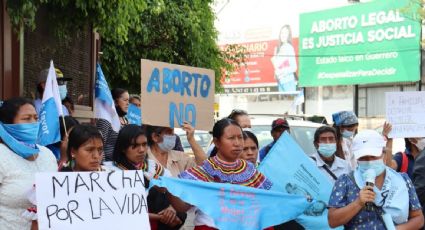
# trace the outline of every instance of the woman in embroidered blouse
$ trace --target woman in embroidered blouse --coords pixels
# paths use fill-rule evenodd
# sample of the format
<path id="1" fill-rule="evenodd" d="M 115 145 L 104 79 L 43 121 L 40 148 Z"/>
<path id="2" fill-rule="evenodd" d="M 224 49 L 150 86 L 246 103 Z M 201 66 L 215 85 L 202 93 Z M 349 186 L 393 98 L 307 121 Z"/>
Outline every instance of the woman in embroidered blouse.
<path id="1" fill-rule="evenodd" d="M 69 135 L 68 140 L 68 146 L 67 151 L 69 162 L 59 170 L 65 172 L 76 171 L 76 172 L 83 171 L 105 171 L 101 164 L 103 157 L 103 145 L 102 136 L 95 126 L 89 125 L 83 125 L 76 125 L 72 130 Z"/>
<path id="2" fill-rule="evenodd" d="M 145 187 L 148 188 L 150 179 L 162 176 L 170 177 L 171 175 L 169 171 L 147 157 L 147 140 L 146 135 L 142 127 L 137 125 L 127 125 L 120 130 L 114 150 L 112 163 L 105 162 L 105 165 L 109 165 L 112 170 L 144 170 Z M 147 199 L 149 212 L 149 216 L 152 230 L 178 230 L 186 218 L 186 213 L 177 213 L 170 204 L 165 194 L 162 190 L 153 187 L 149 192 Z"/>
<path id="3" fill-rule="evenodd" d="M 413 229 L 418 229 L 423 226 L 424 220 L 419 201 L 412 183 L 407 174 L 400 174 L 385 165 L 383 161 L 384 154 L 385 140 L 380 134 L 373 130 L 365 130 L 358 133 L 353 140 L 353 152 L 358 165 L 354 172 L 349 175 L 345 174 L 338 178 L 333 188 L 328 207 L 329 207 L 328 218 L 330 227 L 335 227 L 343 225 L 347 229 Z M 366 181 L 373 182 L 374 186 L 366 186 Z"/>
<path id="4" fill-rule="evenodd" d="M 57 167 L 56 160 L 52 152 L 43 146 L 36 145 L 39 128 L 37 113 L 34 106 L 30 100 L 23 98 L 13 98 L 4 102 L 0 107 L 0 229 L 12 229 L 17 230 L 24 229 L 26 230 L 31 228 L 33 217 L 27 218 L 23 215 L 27 208 L 31 206 L 31 202 L 27 199 L 27 193 L 32 190 L 35 179 L 35 173 L 40 172 L 51 172 L 56 171 Z"/>
<path id="5" fill-rule="evenodd" d="M 210 158 L 204 161 L 202 165 L 189 169 L 179 175 L 180 178 L 210 182 L 225 183 L 229 183 L 270 190 L 272 183 L 262 174 L 256 170 L 255 165 L 248 162 L 240 158 L 244 145 L 244 141 L 241 127 L 233 120 L 226 118 L 217 122 L 213 128 L 213 139 L 217 152 L 216 156 Z M 195 230 L 207 229 L 215 229 L 214 221 L 210 217 L 198 210 L 197 209 L 195 220 Z M 185 209 L 190 208 L 190 206 L 186 206 Z"/>

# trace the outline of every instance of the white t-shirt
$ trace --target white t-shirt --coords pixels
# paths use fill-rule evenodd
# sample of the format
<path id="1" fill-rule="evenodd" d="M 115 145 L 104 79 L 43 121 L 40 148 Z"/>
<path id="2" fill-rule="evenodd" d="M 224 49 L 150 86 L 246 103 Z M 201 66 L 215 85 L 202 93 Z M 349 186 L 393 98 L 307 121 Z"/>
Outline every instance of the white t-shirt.
<path id="1" fill-rule="evenodd" d="M 36 160 L 32 161 L 25 159 L 11 151 L 7 146 L 2 143 L 0 145 L 0 229 L 27 230 L 32 226 L 30 220 L 24 218 L 22 215 L 26 209 L 32 205 L 28 199 L 27 194 L 32 188 L 35 182 L 35 174 L 38 172 L 52 172 L 57 171 L 57 162 L 52 152 L 44 146 L 38 146 L 40 151 Z"/>
<path id="2" fill-rule="evenodd" d="M 347 161 L 336 156 L 335 157 L 334 161 L 330 167 L 320 158 L 319 153 L 315 152 L 317 153 L 312 154 L 315 159 L 315 163 L 321 172 L 329 178 L 332 183 L 333 184 L 334 184 L 336 180 L 332 177 L 328 171 L 324 168 L 326 164 L 326 166 L 337 178 L 344 174 L 349 174 L 351 171 L 351 167 Z"/>

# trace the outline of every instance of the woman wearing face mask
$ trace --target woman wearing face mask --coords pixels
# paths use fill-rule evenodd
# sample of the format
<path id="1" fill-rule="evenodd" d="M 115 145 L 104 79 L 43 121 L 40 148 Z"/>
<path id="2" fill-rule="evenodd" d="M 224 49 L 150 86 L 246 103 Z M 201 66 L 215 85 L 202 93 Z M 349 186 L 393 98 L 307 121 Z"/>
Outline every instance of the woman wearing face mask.
<path id="1" fill-rule="evenodd" d="M 210 182 L 223 183 L 229 183 L 269 190 L 273 184 L 264 175 L 259 172 L 253 164 L 248 163 L 244 160 L 240 159 L 240 155 L 243 151 L 244 142 L 242 130 L 238 123 L 233 120 L 225 118 L 216 122 L 213 128 L 213 139 L 217 152 L 216 156 L 210 158 L 204 161 L 202 165 L 190 169 L 179 175 L 180 178 Z M 197 210 L 194 222 L 195 226 L 195 230 L 208 230 L 216 229 L 214 222 L 210 217 L 199 210 Z M 190 205 L 184 203 L 177 206 L 183 211 L 190 209 Z M 176 199 L 171 196 L 175 201 Z"/>
<path id="2" fill-rule="evenodd" d="M 114 148 L 118 133 L 114 131 L 110 122 L 106 120 L 102 119 L 98 119 L 96 123 L 96 127 L 98 128 L 102 135 L 104 146 L 104 161 L 111 161 Z M 119 88 L 111 89 L 111 94 L 114 101 L 115 107 L 121 123 L 121 128 L 129 123 L 127 119 L 126 116 L 128 110 L 129 102 L 129 95 L 127 90 Z"/>
<path id="3" fill-rule="evenodd" d="M 31 220 L 21 216 L 31 204 L 27 197 L 27 193 L 31 190 L 35 181 L 35 174 L 38 172 L 51 172 L 56 171 L 57 167 L 55 158 L 49 149 L 36 144 L 37 139 L 40 126 L 37 120 L 37 114 L 34 106 L 31 101 L 23 98 L 15 98 L 5 101 L 0 107 L 0 229 L 30 229 L 31 225 Z"/>
<path id="4" fill-rule="evenodd" d="M 67 153 L 69 161 L 60 171 L 67 172 L 94 171 L 103 171 L 106 169 L 101 166 L 101 164 L 103 157 L 103 144 L 102 137 L 100 133 L 97 128 L 91 125 L 76 125 L 71 131 L 68 138 L 68 142 Z"/>
<path id="5" fill-rule="evenodd" d="M 352 170 L 356 169 L 357 164 L 352 151 L 352 141 L 354 136 L 357 131 L 358 125 L 358 119 L 354 112 L 350 111 L 340 111 L 332 115 L 333 121 L 334 122 L 333 126 L 336 130 L 337 134 L 337 150 L 336 155 L 341 158 L 347 161 L 350 165 Z"/>
<path id="6" fill-rule="evenodd" d="M 339 177 L 344 174 L 348 174 L 351 170 L 351 167 L 348 162 L 335 155 L 336 151 L 336 131 L 334 128 L 327 126 L 322 126 L 317 129 L 314 135 L 314 145 L 318 151 L 312 155 L 312 158 L 315 162 L 317 166 L 322 172 L 325 176 L 329 178 L 333 184 L 337 179 Z"/>
<path id="7" fill-rule="evenodd" d="M 149 147 L 147 151 L 149 158 L 157 162 L 170 171 L 173 177 L 177 177 L 180 173 L 192 167 L 196 166 L 195 159 L 190 157 L 183 152 L 173 150 L 176 142 L 176 137 L 172 128 L 167 127 L 151 126 L 147 126 L 147 139 Z"/>
<path id="8" fill-rule="evenodd" d="M 385 166 L 383 159 L 384 155 L 385 140 L 380 134 L 373 130 L 365 130 L 360 132 L 354 137 L 353 144 L 353 150 L 358 166 L 353 173 L 343 175 L 336 181 L 330 198 L 329 205 L 328 219 L 331 227 L 335 227 L 343 225 L 346 229 L 413 229 L 418 229 L 422 227 L 424 222 L 420 204 L 414 188 L 409 178 L 406 174 L 399 174 L 390 168 Z"/>
<path id="9" fill-rule="evenodd" d="M 113 170 L 143 170 L 146 189 L 149 187 L 149 181 L 153 178 L 157 178 L 160 176 L 171 176 L 169 171 L 146 156 L 147 147 L 147 139 L 144 130 L 139 125 L 127 125 L 120 130 L 114 151 L 113 158 L 113 162 L 104 162 Z M 186 213 L 177 213 L 171 205 L 163 191 L 154 187 L 149 192 L 147 199 L 151 229 L 166 230 L 179 229 L 186 217 Z"/>

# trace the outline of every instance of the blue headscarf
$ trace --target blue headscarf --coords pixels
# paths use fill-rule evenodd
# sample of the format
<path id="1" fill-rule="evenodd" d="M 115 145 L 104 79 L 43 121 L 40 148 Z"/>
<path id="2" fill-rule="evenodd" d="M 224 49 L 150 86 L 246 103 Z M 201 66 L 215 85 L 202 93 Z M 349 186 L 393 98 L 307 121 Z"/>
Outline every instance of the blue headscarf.
<path id="1" fill-rule="evenodd" d="M 348 126 L 356 124 L 358 124 L 358 119 L 354 112 L 350 111 L 342 111 L 332 114 L 332 117 L 335 125 L 338 126 Z"/>
<path id="2" fill-rule="evenodd" d="M 0 121 L 0 137 L 3 142 L 14 152 L 18 155 L 24 158 L 28 158 L 38 153 L 39 150 L 36 144 L 38 135 L 39 127 L 39 122 L 30 123 L 14 124 L 5 124 Z"/>

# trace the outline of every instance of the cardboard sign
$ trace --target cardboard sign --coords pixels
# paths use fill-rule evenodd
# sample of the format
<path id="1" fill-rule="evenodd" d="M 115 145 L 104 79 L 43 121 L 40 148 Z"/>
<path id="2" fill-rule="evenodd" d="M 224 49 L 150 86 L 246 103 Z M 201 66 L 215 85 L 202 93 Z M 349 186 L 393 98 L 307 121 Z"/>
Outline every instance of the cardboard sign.
<path id="1" fill-rule="evenodd" d="M 148 209 L 143 175 L 143 171 L 130 170 L 130 171 L 94 172 L 76 172 L 38 173 L 36 176 L 36 190 L 39 230 L 52 229 L 65 230 L 72 229 L 130 229 L 137 225 L 139 229 L 150 229 L 148 214 Z"/>
<path id="2" fill-rule="evenodd" d="M 214 94 L 215 76 L 213 70 L 171 64 L 141 59 L 141 104 L 144 109 L 143 114 L 143 123 L 145 124 L 169 127 L 180 127 L 186 121 L 198 130 L 211 130 L 214 122 Z"/>
<path id="3" fill-rule="evenodd" d="M 425 137 L 425 91 L 421 91 L 417 92 L 386 92 L 386 117 L 388 122 L 392 124 L 392 130 L 389 134 L 389 137 L 397 138 L 412 137 Z"/>

